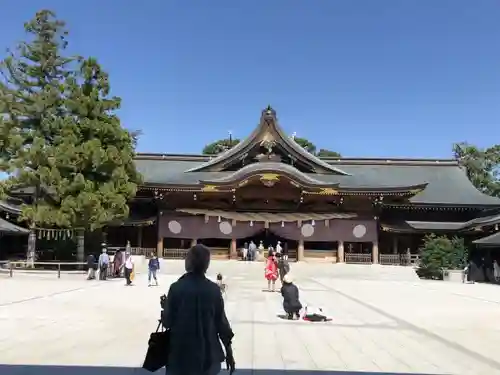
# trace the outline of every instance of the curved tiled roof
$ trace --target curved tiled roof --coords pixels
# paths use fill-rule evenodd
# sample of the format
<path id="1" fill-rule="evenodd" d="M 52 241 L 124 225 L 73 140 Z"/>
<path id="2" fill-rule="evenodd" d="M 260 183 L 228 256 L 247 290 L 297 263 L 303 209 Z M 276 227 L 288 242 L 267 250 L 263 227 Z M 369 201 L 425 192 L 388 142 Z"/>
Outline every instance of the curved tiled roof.
<path id="1" fill-rule="evenodd" d="M 488 246 L 495 247 L 500 247 L 500 232 L 498 232 L 493 234 L 474 241 L 472 242 L 479 247 L 490 247 Z"/>
<path id="2" fill-rule="evenodd" d="M 256 163 L 248 165 L 228 175 L 219 178 L 200 180 L 204 183 L 229 183 L 234 182 L 262 173 L 282 173 L 307 185 L 332 186 L 337 186 L 339 183 L 331 183 L 316 179 L 314 174 L 308 175 L 300 171 L 291 165 L 274 162 L 266 162 L 262 163 Z"/>
<path id="3" fill-rule="evenodd" d="M 286 148 L 290 149 L 292 153 L 296 153 L 297 157 L 316 167 L 321 171 L 325 172 L 329 172 L 341 175 L 347 175 L 348 173 L 322 160 L 304 149 L 291 138 L 287 136 L 278 123 L 276 117 L 276 112 L 270 107 L 262 111 L 261 119 L 258 127 L 252 133 L 249 137 L 239 143 L 235 146 L 203 164 L 196 166 L 186 171 L 189 172 L 201 172 L 208 171 L 215 166 L 245 153 L 247 149 L 253 146 L 258 142 L 258 138 L 266 132 L 269 132 L 276 136 L 279 143 Z"/>
<path id="4" fill-rule="evenodd" d="M 1 218 L 0 219 L 0 233 L 3 233 L 17 235 L 25 235 L 29 233 L 29 230 L 25 228 L 21 227 Z"/>
<path id="5" fill-rule="evenodd" d="M 334 162 L 351 175 L 315 174 L 304 173 L 304 175 L 327 184 L 339 184 L 340 188 L 370 189 L 400 186 L 411 186 L 427 183 L 427 187 L 409 200 L 413 203 L 418 204 L 464 206 L 500 207 L 500 199 L 486 195 L 477 190 L 468 179 L 464 171 L 454 161 L 416 160 L 399 159 L 390 161 L 381 159 L 339 159 Z M 149 155 L 145 157 L 140 157 L 134 160 L 139 171 L 143 176 L 146 185 L 197 185 L 200 181 L 221 179 L 226 178 L 235 172 L 185 172 L 198 166 L 202 165 L 205 159 L 199 156 L 194 157 L 188 156 L 182 157 L 178 155 L 171 159 L 168 155 L 155 157 Z"/>

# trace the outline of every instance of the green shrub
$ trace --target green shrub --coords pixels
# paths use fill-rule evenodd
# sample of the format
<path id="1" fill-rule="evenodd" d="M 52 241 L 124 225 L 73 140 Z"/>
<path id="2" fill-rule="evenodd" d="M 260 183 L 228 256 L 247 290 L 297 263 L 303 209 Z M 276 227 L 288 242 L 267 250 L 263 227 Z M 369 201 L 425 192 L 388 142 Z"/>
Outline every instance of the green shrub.
<path id="1" fill-rule="evenodd" d="M 421 278 L 436 279 L 443 279 L 443 270 L 456 269 L 461 269 L 465 266 L 468 256 L 468 252 L 463 239 L 457 237 L 449 238 L 445 236 L 438 236 L 432 234 L 425 236 L 423 245 L 420 249 L 420 265 L 417 273 Z"/>

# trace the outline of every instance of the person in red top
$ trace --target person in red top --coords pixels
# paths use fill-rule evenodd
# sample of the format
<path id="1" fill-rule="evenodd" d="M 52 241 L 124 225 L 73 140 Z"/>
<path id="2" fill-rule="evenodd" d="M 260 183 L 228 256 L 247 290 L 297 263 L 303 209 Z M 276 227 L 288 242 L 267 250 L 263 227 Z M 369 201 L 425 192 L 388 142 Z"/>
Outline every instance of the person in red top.
<path id="1" fill-rule="evenodd" d="M 278 278 L 278 268 L 276 259 L 273 252 L 270 249 L 266 263 L 265 270 L 265 278 L 267 279 L 268 283 L 268 291 L 275 291 L 275 283 Z"/>

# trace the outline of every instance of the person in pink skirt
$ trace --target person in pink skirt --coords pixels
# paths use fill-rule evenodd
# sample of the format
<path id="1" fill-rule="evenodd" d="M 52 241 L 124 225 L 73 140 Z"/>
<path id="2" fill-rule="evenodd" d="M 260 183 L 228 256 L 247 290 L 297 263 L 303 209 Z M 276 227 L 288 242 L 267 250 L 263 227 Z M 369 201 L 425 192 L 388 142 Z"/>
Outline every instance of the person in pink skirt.
<path id="1" fill-rule="evenodd" d="M 278 278 L 278 267 L 276 259 L 272 250 L 270 250 L 267 259 L 265 269 L 265 278 L 267 279 L 268 283 L 268 291 L 275 291 L 275 283 Z"/>

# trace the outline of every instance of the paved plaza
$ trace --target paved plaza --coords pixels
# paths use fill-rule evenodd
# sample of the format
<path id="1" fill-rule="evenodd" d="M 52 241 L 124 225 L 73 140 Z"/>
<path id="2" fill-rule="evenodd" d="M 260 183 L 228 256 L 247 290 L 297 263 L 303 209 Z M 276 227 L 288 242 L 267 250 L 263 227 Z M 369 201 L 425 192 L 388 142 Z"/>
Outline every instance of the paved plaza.
<path id="1" fill-rule="evenodd" d="M 292 271 L 301 291 L 302 303 L 323 307 L 334 320 L 326 323 L 281 320 L 277 315 L 282 313 L 280 294 L 264 292 L 263 263 L 212 262 L 209 274 L 212 278 L 219 271 L 227 276 L 229 285 L 226 300 L 227 314 L 235 332 L 234 348 L 238 374 L 340 374 L 363 373 L 500 375 L 500 288 L 492 285 L 474 285 L 414 280 L 391 280 L 388 275 L 376 281 L 377 266 L 357 266 L 350 276 L 338 271 L 343 265 L 292 264 Z M 66 367 L 22 367 L 5 365 L 28 365 L 73 366 L 71 374 L 145 374 L 141 367 L 149 334 L 155 328 L 159 312 L 159 297 L 182 272 L 183 262 L 166 262 L 161 272 L 160 287 L 147 287 L 146 275 L 139 274 L 134 287 L 125 287 L 123 280 L 85 281 L 78 275 L 30 275 L 15 274 L 13 278 L 0 274 L 0 374 L 49 374 L 70 373 Z"/>

